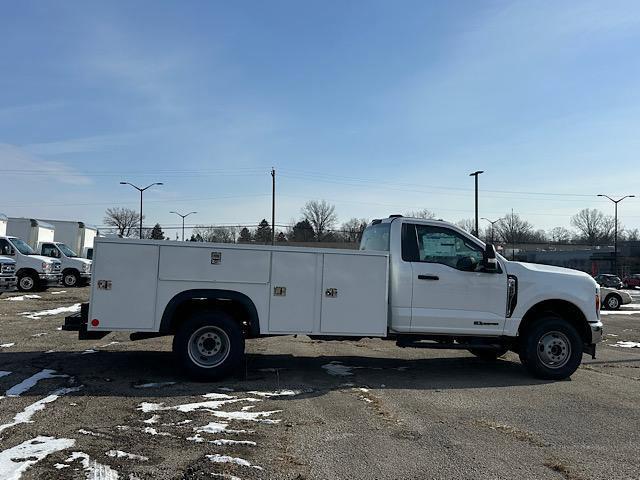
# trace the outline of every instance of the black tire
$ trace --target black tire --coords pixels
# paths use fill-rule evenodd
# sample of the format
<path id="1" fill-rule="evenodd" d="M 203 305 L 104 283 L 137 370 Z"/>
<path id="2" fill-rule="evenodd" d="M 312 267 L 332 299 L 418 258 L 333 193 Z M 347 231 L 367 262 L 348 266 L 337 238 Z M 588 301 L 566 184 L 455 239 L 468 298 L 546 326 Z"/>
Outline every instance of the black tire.
<path id="1" fill-rule="evenodd" d="M 195 313 L 180 325 L 174 337 L 173 344 L 173 350 L 187 374 L 192 378 L 199 381 L 208 381 L 222 379 L 237 370 L 242 363 L 244 356 L 245 342 L 244 335 L 239 323 L 226 313 L 219 311 L 205 311 Z"/>
<path id="2" fill-rule="evenodd" d="M 68 270 L 63 273 L 62 280 L 63 285 L 68 288 L 81 287 L 81 278 L 78 272 L 74 270 Z"/>
<path id="3" fill-rule="evenodd" d="M 622 300 L 620 296 L 615 294 L 609 294 L 605 299 L 604 303 L 604 307 L 609 310 L 618 310 L 622 304 Z"/>
<path id="4" fill-rule="evenodd" d="M 31 292 L 35 291 L 39 289 L 39 277 L 34 273 L 22 273 L 18 275 L 18 282 L 17 286 L 19 291 L 24 292 Z"/>
<path id="5" fill-rule="evenodd" d="M 503 347 L 499 349 L 469 349 L 468 351 L 477 357 L 483 360 L 488 361 L 494 361 L 506 354 L 510 350 L 506 347 Z"/>
<path id="6" fill-rule="evenodd" d="M 534 376 L 542 379 L 559 380 L 568 378 L 575 372 L 581 363 L 583 351 L 583 341 L 576 329 L 568 322 L 558 316 L 548 315 L 537 319 L 521 336 L 520 359 L 525 368 Z"/>

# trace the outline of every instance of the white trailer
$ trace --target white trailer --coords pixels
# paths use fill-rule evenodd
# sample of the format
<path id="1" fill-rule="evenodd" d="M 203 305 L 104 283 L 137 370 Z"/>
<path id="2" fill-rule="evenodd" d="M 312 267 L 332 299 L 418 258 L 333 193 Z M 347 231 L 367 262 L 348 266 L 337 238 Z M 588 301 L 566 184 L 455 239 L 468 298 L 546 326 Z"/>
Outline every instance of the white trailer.
<path id="1" fill-rule="evenodd" d="M 5 215 L 0 213 L 0 236 L 5 236 L 6 234 L 8 218 Z"/>
<path id="2" fill-rule="evenodd" d="M 97 228 L 78 221 L 43 219 L 43 221 L 54 226 L 55 229 L 54 240 L 66 245 L 80 256 L 84 258 L 88 258 L 87 253 L 93 249 L 94 240 L 97 235 Z"/>
<path id="3" fill-rule="evenodd" d="M 9 217 L 7 224 L 7 236 L 11 236 L 20 238 L 26 242 L 29 246 L 35 250 L 38 248 L 38 244 L 44 242 L 50 242 L 54 241 L 55 231 L 55 227 L 48 223 L 35 219 Z"/>
<path id="4" fill-rule="evenodd" d="M 185 370 L 195 378 L 216 379 L 241 366 L 246 338 L 277 335 L 302 334 L 329 339 L 388 338 L 401 347 L 466 349 L 484 359 L 495 359 L 510 350 L 517 352 L 524 366 L 537 377 L 556 379 L 569 377 L 580 365 L 583 353 L 595 354 L 596 344 L 602 340 L 599 287 L 593 279 L 581 271 L 509 261 L 496 254 L 494 247 L 443 221 L 396 217 L 375 221 L 364 231 L 360 251 L 178 242 L 102 238 L 96 239 L 90 304 L 83 304 L 80 314 L 66 317 L 63 329 L 78 331 L 80 339 L 100 338 L 112 331 L 132 331 L 132 340 L 174 334 L 173 349 Z"/>

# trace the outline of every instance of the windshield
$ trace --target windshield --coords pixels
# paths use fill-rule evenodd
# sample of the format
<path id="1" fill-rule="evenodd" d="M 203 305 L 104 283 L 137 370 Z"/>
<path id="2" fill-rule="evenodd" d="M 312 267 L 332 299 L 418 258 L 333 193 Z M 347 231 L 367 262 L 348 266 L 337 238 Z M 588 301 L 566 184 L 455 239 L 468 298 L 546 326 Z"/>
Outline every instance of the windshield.
<path id="1" fill-rule="evenodd" d="M 65 244 L 61 243 L 56 246 L 62 251 L 65 256 L 72 258 L 79 256 Z"/>
<path id="2" fill-rule="evenodd" d="M 34 255 L 35 253 L 33 249 L 26 243 L 21 239 L 17 238 L 12 238 L 14 239 L 10 239 L 10 240 L 13 245 L 21 254 L 26 255 Z"/>
<path id="3" fill-rule="evenodd" d="M 371 225 L 364 230 L 360 244 L 359 250 L 389 251 L 390 223 L 380 223 L 375 225 Z"/>

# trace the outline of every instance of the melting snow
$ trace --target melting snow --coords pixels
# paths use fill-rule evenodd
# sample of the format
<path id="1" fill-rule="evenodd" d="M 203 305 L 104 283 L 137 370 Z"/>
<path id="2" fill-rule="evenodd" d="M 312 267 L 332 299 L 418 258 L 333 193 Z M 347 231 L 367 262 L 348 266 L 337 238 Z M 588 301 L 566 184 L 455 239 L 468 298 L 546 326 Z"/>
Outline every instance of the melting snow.
<path id="1" fill-rule="evenodd" d="M 56 374 L 56 370 L 47 369 L 43 369 L 43 370 L 22 381 L 22 382 L 12 387 L 6 391 L 5 395 L 10 396 L 18 396 L 34 387 L 40 380 L 48 379 L 53 378 L 59 378 L 68 377 L 68 375 L 60 374 Z"/>
<path id="2" fill-rule="evenodd" d="M 148 383 L 136 385 L 132 387 L 140 389 L 145 388 L 151 388 L 167 386 L 173 385 L 177 382 L 158 382 L 156 383 Z M 119 342 L 114 342 L 117 343 Z"/>
<path id="3" fill-rule="evenodd" d="M 263 470 L 263 468 L 257 465 L 253 465 L 248 461 L 238 457 L 234 457 L 223 455 L 216 454 L 212 455 L 205 455 L 209 460 L 216 463 L 231 463 L 247 467 L 251 467 L 259 470 Z"/>
<path id="4" fill-rule="evenodd" d="M 117 450 L 110 450 L 104 454 L 108 455 L 107 456 L 115 458 L 125 458 L 133 460 L 146 461 L 149 459 L 148 457 L 129 453 L 123 451 Z"/>
<path id="5" fill-rule="evenodd" d="M 216 440 L 215 440 L 208 442 L 218 446 L 231 445 L 242 445 L 255 446 L 258 444 L 254 441 L 242 440 L 220 439 Z"/>
<path id="6" fill-rule="evenodd" d="M 96 461 L 91 459 L 89 455 L 83 452 L 73 452 L 72 455 L 64 462 L 70 463 L 78 459 L 81 459 L 82 466 L 85 471 L 85 478 L 93 480 L 117 480 L 119 476 L 118 472 L 106 465 L 101 464 Z"/>
<path id="7" fill-rule="evenodd" d="M 47 333 L 43 333 L 45 332 L 41 333 L 37 333 L 30 336 L 32 337 L 39 337 L 47 335 Z"/>
<path id="8" fill-rule="evenodd" d="M 152 417 L 148 419 L 143 421 L 143 423 L 150 424 L 152 424 L 157 423 L 160 417 L 159 415 L 153 415 Z"/>
<path id="9" fill-rule="evenodd" d="M 215 411 L 211 412 L 214 416 L 228 420 L 236 420 L 251 421 L 268 424 L 276 424 L 282 421 L 279 419 L 272 419 L 264 418 L 276 413 L 282 412 L 282 410 L 276 410 L 272 411 L 267 411 L 251 412 L 243 411 L 235 412 Z"/>
<path id="10" fill-rule="evenodd" d="M 18 480 L 27 469 L 32 465 L 40 461 L 50 454 L 72 447 L 75 443 L 75 440 L 62 438 L 58 439 L 51 437 L 43 436 L 39 436 L 13 447 L 0 452 L 0 477 L 4 480 Z"/>
<path id="11" fill-rule="evenodd" d="M 269 392 L 253 391 L 249 391 L 248 393 L 256 396 L 268 398 L 272 397 L 287 396 L 293 396 L 297 395 L 301 393 L 300 391 L 292 390 L 281 390 L 277 391 Z"/>
<path id="12" fill-rule="evenodd" d="M 98 433 L 84 429 L 80 429 L 76 432 L 83 434 L 84 435 L 99 437 L 103 437 L 106 435 L 99 433 Z"/>
<path id="13" fill-rule="evenodd" d="M 97 353 L 97 350 L 92 349 L 88 349 L 82 352 L 81 351 L 81 355 L 83 355 Z"/>
<path id="14" fill-rule="evenodd" d="M 326 370 L 328 374 L 335 376 L 349 376 L 353 375 L 352 371 L 353 367 L 348 366 L 344 365 L 340 362 L 336 361 L 333 361 L 327 364 L 323 365 L 322 364 L 322 368 Z"/>
<path id="15" fill-rule="evenodd" d="M 54 391 L 44 398 L 27 406 L 23 411 L 16 414 L 12 422 L 6 424 L 0 425 L 0 433 L 6 429 L 22 423 L 32 423 L 31 417 L 37 412 L 44 409 L 46 404 L 53 402 L 63 395 L 80 390 L 82 387 L 63 388 Z"/>
<path id="16" fill-rule="evenodd" d="M 169 433 L 165 432 L 158 432 L 155 428 L 149 427 L 145 427 L 144 432 L 145 433 L 153 435 L 166 436 L 173 436 Z"/>
<path id="17" fill-rule="evenodd" d="M 67 291 L 54 291 L 50 292 L 51 294 L 52 295 L 57 295 L 65 293 L 67 293 Z"/>
<path id="18" fill-rule="evenodd" d="M 639 313 L 638 311 L 634 310 L 601 310 L 600 313 L 602 315 L 635 315 Z"/>
<path id="19" fill-rule="evenodd" d="M 55 466 L 54 467 L 59 470 L 62 469 L 66 468 L 70 468 L 70 465 L 63 464 L 57 463 L 53 465 Z"/>
<path id="20" fill-rule="evenodd" d="M 34 319 L 38 319 L 44 316 L 58 315 L 64 313 L 75 313 L 80 311 L 80 303 L 75 304 L 67 307 L 60 307 L 53 309 L 36 312 L 22 312 L 17 314 L 25 316 L 27 318 Z"/>
<path id="21" fill-rule="evenodd" d="M 0 377 L 3 377 L 11 374 L 13 372 L 7 371 L 0 371 Z"/>
<path id="22" fill-rule="evenodd" d="M 171 407 L 167 407 L 162 403 L 156 403 L 144 402 L 139 405 L 138 409 L 146 413 L 157 411 L 175 410 L 186 413 L 194 411 L 198 409 L 204 409 L 209 410 L 216 409 L 225 404 L 229 403 L 233 403 L 241 401 L 259 401 L 261 400 L 248 398 L 249 399 L 241 399 L 234 398 L 226 400 L 218 400 L 183 404 Z"/>
<path id="23" fill-rule="evenodd" d="M 113 341 L 103 345 L 100 345 L 96 348 L 104 348 L 121 343 L 117 341 Z"/>
<path id="24" fill-rule="evenodd" d="M 6 301 L 23 301 L 26 299 L 37 299 L 41 298 L 41 296 L 32 294 L 28 294 L 26 295 L 15 296 L 7 298 L 6 297 Z"/>
<path id="25" fill-rule="evenodd" d="M 15 343 L 7 343 L 3 344 L 0 344 L 0 348 L 9 348 L 15 345 Z"/>
<path id="26" fill-rule="evenodd" d="M 252 433 L 245 430 L 231 430 L 227 428 L 229 424 L 225 423 L 211 422 L 201 427 L 194 427 L 194 431 L 198 433 L 203 433 L 216 434 L 224 432 L 227 433 L 239 434 L 242 433 Z"/>
<path id="27" fill-rule="evenodd" d="M 611 345 L 614 347 L 631 348 L 640 348 L 640 342 L 624 341 L 618 341 L 615 345 Z"/>

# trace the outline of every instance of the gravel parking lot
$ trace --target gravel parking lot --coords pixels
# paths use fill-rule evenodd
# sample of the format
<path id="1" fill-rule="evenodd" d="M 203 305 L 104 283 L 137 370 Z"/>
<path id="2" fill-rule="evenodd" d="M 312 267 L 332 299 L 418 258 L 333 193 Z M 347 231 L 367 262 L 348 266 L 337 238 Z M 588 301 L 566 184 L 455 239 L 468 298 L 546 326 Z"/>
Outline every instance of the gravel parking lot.
<path id="1" fill-rule="evenodd" d="M 376 339 L 357 342 L 318 342 L 305 337 L 279 337 L 248 341 L 247 369 L 242 375 L 214 385 L 185 381 L 172 358 L 170 337 L 130 343 L 128 335 L 115 333 L 97 341 L 78 341 L 76 333 L 59 331 L 65 315 L 88 299 L 88 289 L 53 289 L 28 297 L 17 293 L 0 296 L 0 478 L 101 478 L 143 478 L 390 479 L 457 478 L 585 479 L 640 478 L 640 342 L 640 290 L 633 292 L 636 301 L 617 312 L 605 312 L 606 339 L 595 360 L 585 357 L 583 365 L 569 381 L 549 382 L 529 378 L 513 353 L 496 362 L 484 362 L 464 352 L 396 348 L 395 343 Z"/>

